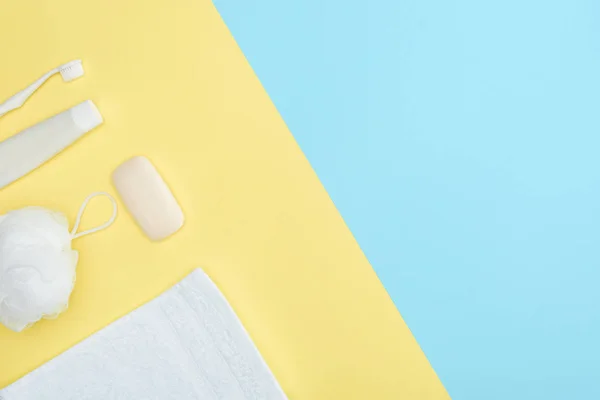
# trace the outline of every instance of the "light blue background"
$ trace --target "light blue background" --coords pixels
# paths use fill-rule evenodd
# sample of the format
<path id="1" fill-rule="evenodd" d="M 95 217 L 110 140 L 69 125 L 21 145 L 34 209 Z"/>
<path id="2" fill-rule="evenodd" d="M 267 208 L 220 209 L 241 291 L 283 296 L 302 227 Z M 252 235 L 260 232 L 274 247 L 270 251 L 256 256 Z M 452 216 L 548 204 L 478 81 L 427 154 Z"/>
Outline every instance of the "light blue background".
<path id="1" fill-rule="evenodd" d="M 218 8 L 442 380 L 454 400 L 554 400 L 600 399 L 600 19 L 600 2 L 592 0 L 507 0 L 499 1 L 454 0 L 214 0 Z"/>

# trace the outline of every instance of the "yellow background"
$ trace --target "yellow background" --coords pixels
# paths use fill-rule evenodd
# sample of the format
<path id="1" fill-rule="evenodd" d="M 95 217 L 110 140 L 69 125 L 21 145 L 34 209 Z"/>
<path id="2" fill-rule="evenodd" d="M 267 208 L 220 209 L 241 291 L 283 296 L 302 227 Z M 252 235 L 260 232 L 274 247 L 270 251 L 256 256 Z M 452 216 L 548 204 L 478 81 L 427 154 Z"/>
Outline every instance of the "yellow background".
<path id="1" fill-rule="evenodd" d="M 173 285 L 198 265 L 204 268 L 226 295 L 291 399 L 448 399 L 447 394 L 268 97 L 211 3 L 206 0 L 148 1 L 0 0 L 0 99 L 7 98 L 53 67 L 75 58 L 84 59 L 85 77 L 68 84 L 55 77 L 22 108 L 0 119 L 0 140 L 88 98 L 96 103 L 107 122 L 31 175 L 0 191 L 0 213 L 28 205 L 39 205 L 65 212 L 72 222 L 82 200 L 92 191 L 111 190 L 110 174 L 120 163 L 134 155 L 148 155 L 167 180 L 186 213 L 186 225 L 176 236 L 159 244 L 148 241 L 123 209 L 111 229 L 73 242 L 81 254 L 77 282 L 69 310 L 57 320 L 45 321 L 18 335 L 0 326 L 0 388 L 6 385 Z M 94 201 L 88 211 L 83 229 L 109 216 L 108 202 Z"/>

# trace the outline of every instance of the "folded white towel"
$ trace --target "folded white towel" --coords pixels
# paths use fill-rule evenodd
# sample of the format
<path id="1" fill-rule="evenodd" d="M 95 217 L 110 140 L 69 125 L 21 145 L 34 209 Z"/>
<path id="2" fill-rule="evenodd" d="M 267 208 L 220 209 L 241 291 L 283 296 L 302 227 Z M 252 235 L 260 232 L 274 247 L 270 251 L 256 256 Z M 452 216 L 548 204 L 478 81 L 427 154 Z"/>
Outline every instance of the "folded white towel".
<path id="1" fill-rule="evenodd" d="M 103 329 L 1 391 L 0 400 L 48 400 L 175 399 L 180 400 L 211 399 L 286 399 L 285 395 L 225 298 L 204 272 L 198 269 L 165 293 Z"/>

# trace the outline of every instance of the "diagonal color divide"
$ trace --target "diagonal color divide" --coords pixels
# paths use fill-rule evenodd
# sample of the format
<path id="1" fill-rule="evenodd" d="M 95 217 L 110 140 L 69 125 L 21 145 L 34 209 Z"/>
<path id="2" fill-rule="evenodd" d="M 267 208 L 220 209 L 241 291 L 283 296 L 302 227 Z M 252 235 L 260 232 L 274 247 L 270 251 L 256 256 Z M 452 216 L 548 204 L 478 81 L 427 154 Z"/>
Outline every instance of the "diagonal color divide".
<path id="1" fill-rule="evenodd" d="M 311 400 L 354 399 L 448 399 L 446 392 L 288 130 L 210 1 L 206 0 L 81 2 L 74 0 L 0 1 L 0 36 L 16 40 L 2 49 L 1 77 L 0 98 L 8 97 L 42 71 L 67 59 L 82 58 L 87 75 L 66 87 L 54 79 L 25 108 L 0 120 L 0 135 L 6 136 L 89 97 L 98 105 L 106 123 L 37 171 L 0 192 L 0 213 L 31 203 L 73 214 L 84 195 L 95 190 L 111 190 L 110 173 L 124 160 L 137 154 L 148 156 L 168 182 L 186 214 L 186 226 L 172 238 L 159 244 L 148 241 L 124 211 L 110 230 L 75 243 L 81 254 L 77 283 L 68 312 L 53 321 L 44 321 L 20 335 L 0 328 L 0 385 L 5 385 L 171 286 L 195 267 L 201 265 L 228 298 L 290 398 Z M 89 208 L 88 221 L 102 220 L 102 208 Z"/>
<path id="2" fill-rule="evenodd" d="M 293 0 L 215 0 L 215 4 L 378 274 L 451 396 L 463 400 L 600 399 L 600 353 L 599 228 L 600 181 L 599 142 L 600 74 L 600 2 L 588 0 L 559 1 L 395 0 L 347 1 Z"/>

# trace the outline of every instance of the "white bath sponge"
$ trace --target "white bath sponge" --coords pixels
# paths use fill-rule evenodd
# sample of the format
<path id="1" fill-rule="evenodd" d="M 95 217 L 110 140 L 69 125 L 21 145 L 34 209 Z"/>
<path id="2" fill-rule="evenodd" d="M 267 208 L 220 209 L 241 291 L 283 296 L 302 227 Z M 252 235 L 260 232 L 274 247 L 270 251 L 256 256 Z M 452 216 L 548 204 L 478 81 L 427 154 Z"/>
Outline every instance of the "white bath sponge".
<path id="1" fill-rule="evenodd" d="M 66 217 L 59 213 L 36 207 L 32 207 L 13 211 L 0 217 L 0 323 L 13 330 L 18 332 L 41 319 L 55 317 L 67 308 L 70 295 L 73 290 L 78 253 L 71 248 L 72 237 Z"/>

